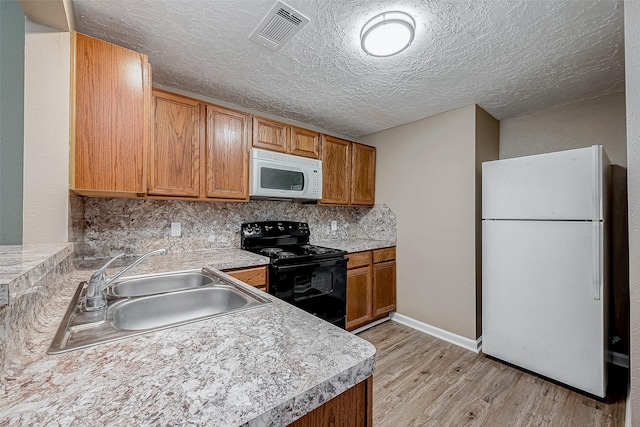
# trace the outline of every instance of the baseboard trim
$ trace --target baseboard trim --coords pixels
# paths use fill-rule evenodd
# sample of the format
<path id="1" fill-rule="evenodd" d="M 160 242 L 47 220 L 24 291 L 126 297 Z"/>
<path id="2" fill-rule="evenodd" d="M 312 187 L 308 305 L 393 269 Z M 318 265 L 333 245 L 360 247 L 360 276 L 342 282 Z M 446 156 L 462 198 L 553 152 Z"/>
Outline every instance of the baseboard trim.
<path id="1" fill-rule="evenodd" d="M 375 326 L 390 320 L 392 320 L 391 319 L 388 315 L 387 317 L 380 319 L 361 327 L 352 331 L 350 333 L 357 334 Z"/>
<path id="2" fill-rule="evenodd" d="M 479 353 L 482 347 L 482 336 L 475 340 L 464 337 L 414 319 L 404 315 L 396 313 L 392 313 L 390 316 L 391 320 L 395 321 L 432 336 L 471 351 L 475 353 Z"/>
<path id="3" fill-rule="evenodd" d="M 619 352 L 607 351 L 607 360 L 608 362 L 621 367 L 629 369 L 630 364 L 629 361 L 629 355 L 624 354 Z"/>

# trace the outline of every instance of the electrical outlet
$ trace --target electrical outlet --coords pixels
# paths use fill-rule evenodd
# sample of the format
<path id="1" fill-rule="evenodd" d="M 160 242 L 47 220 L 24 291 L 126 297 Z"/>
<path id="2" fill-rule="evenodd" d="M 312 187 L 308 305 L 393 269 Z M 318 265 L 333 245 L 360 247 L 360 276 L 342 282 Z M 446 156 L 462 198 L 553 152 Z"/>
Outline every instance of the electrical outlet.
<path id="1" fill-rule="evenodd" d="M 332 220 L 331 223 L 331 231 L 337 231 L 337 222 L 336 220 Z"/>
<path id="2" fill-rule="evenodd" d="M 171 236 L 174 237 L 180 237 L 181 235 L 181 223 L 177 222 L 175 223 L 171 223 Z"/>

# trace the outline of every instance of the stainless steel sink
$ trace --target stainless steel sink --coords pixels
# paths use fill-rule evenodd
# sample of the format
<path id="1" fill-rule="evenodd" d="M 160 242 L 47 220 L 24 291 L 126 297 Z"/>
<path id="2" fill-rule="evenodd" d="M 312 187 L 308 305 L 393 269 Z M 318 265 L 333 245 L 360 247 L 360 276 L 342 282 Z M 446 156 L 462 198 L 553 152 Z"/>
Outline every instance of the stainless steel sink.
<path id="1" fill-rule="evenodd" d="M 112 311 L 114 325 L 121 330 L 141 330 L 157 328 L 172 324 L 183 323 L 193 319 L 206 318 L 217 314 L 231 312 L 244 307 L 251 302 L 243 295 L 231 288 L 216 287 L 212 288 L 197 289 L 133 299 L 118 304 Z"/>
<path id="2" fill-rule="evenodd" d="M 127 279 L 123 279 L 107 288 L 107 295 L 119 297 L 136 297 L 196 288 L 213 283 L 213 279 L 205 274 L 201 271 L 183 271 L 185 272 L 166 273 L 132 277 Z"/>
<path id="3" fill-rule="evenodd" d="M 213 270 L 204 269 L 200 270 L 176 272 L 126 278 L 115 284 L 108 290 L 107 308 L 96 311 L 86 311 L 83 301 L 86 290 L 86 282 L 82 282 L 78 288 L 48 352 L 54 354 L 82 348 L 181 325 L 260 306 L 269 302 L 262 292 L 247 286 L 242 286 L 224 274 Z"/>

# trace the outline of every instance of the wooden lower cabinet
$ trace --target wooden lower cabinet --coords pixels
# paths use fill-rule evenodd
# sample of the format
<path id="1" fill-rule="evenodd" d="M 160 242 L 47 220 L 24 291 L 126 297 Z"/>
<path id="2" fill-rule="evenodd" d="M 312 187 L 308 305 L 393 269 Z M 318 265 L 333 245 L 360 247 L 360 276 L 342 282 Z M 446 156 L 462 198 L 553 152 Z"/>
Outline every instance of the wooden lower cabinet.
<path id="1" fill-rule="evenodd" d="M 346 330 L 353 330 L 370 322 L 372 314 L 372 273 L 371 264 L 367 266 L 348 270 L 347 275 L 347 313 Z"/>
<path id="2" fill-rule="evenodd" d="M 225 273 L 239 280 L 266 292 L 268 291 L 268 271 L 266 266 L 259 267 L 254 267 L 226 270 L 221 270 Z"/>
<path id="3" fill-rule="evenodd" d="M 377 250 L 354 253 L 348 255 L 347 288 L 347 305 L 346 328 L 349 332 L 383 317 L 396 310 L 396 271 L 395 248 L 385 248 Z"/>
<path id="4" fill-rule="evenodd" d="M 386 315 L 396 309 L 396 262 L 394 260 L 373 265 L 372 317 L 377 318 Z"/>
<path id="5" fill-rule="evenodd" d="M 373 376 L 370 377 L 344 392 L 290 424 L 290 426 L 297 427 L 327 427 L 331 426 L 342 427 L 369 427 L 373 425 L 372 415 L 373 393 Z"/>

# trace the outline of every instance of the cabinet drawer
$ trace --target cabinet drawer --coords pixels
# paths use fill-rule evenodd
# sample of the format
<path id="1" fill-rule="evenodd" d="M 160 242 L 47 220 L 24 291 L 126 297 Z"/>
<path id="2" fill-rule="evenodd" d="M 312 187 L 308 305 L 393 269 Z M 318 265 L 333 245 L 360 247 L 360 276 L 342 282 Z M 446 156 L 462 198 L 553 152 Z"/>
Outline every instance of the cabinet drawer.
<path id="1" fill-rule="evenodd" d="M 390 248 L 379 249 L 373 251 L 373 262 L 378 263 L 397 259 L 396 258 L 396 250 L 395 246 Z"/>
<path id="2" fill-rule="evenodd" d="M 353 253 L 347 255 L 348 261 L 347 269 L 351 269 L 369 265 L 372 263 L 372 255 L 371 251 L 367 251 L 363 252 Z"/>
<path id="3" fill-rule="evenodd" d="M 262 287 L 266 286 L 267 276 L 267 267 L 258 267 L 256 268 L 252 268 L 230 271 L 224 271 L 229 275 L 250 285 L 258 287 Z"/>

